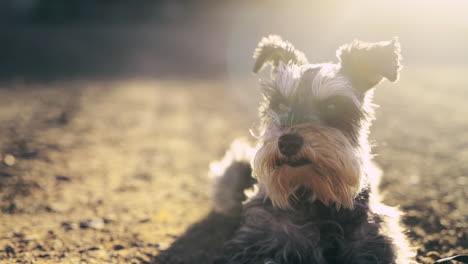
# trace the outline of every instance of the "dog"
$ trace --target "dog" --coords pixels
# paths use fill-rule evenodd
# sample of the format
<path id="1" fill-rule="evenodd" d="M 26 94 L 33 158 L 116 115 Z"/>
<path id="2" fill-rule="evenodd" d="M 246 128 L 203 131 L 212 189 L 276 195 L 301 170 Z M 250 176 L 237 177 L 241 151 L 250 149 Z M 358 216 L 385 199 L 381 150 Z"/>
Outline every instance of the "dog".
<path id="1" fill-rule="evenodd" d="M 369 126 L 374 117 L 374 106 L 372 102 L 374 87 L 384 79 L 394 82 L 398 80 L 401 67 L 400 45 L 397 38 L 387 41 L 371 43 L 356 40 L 337 49 L 338 63 L 310 64 L 304 54 L 287 41 L 276 35 L 270 35 L 260 41 L 254 53 L 255 62 L 253 72 L 258 73 L 267 65 L 271 65 L 271 74 L 260 82 L 263 99 L 259 109 L 261 122 L 257 134 L 258 146 L 252 148 L 248 143 L 236 141 L 221 161 L 212 164 L 212 172 L 216 177 L 214 192 L 214 207 L 216 212 L 227 216 L 240 215 L 241 223 L 231 239 L 226 242 L 222 254 L 214 262 L 226 264 L 364 264 L 411 263 L 414 254 L 399 223 L 400 213 L 397 209 L 383 205 L 377 189 L 381 171 L 372 163 L 371 148 L 368 141 Z M 250 190 L 252 194 L 247 198 L 246 191 Z"/>

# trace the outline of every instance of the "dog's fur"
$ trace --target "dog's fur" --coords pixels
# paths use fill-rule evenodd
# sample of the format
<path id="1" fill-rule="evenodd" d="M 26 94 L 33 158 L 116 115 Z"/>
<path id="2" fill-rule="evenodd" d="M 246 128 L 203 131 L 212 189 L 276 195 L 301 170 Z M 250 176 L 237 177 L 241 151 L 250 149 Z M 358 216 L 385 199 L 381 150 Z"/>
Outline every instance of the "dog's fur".
<path id="1" fill-rule="evenodd" d="M 214 192 L 215 210 L 225 215 L 242 214 L 242 223 L 232 239 L 226 243 L 223 254 L 216 263 L 256 264 L 369 263 L 409 263 L 412 255 L 399 223 L 399 211 L 381 204 L 377 191 L 379 170 L 374 167 L 367 137 L 370 123 L 374 115 L 371 101 L 374 87 L 384 78 L 393 82 L 398 79 L 400 68 L 400 46 L 397 39 L 375 43 L 357 41 L 341 46 L 337 51 L 338 63 L 310 64 L 303 53 L 295 49 L 293 45 L 277 36 L 270 36 L 261 40 L 254 54 L 255 61 L 254 72 L 258 73 L 267 63 L 272 65 L 271 77 L 260 82 L 264 99 L 260 108 L 261 125 L 258 135 L 258 147 L 252 150 L 246 143 L 236 142 L 221 163 L 215 163 L 212 167 L 217 178 Z M 246 201 L 244 190 L 253 186 L 258 181 L 254 195 Z"/>

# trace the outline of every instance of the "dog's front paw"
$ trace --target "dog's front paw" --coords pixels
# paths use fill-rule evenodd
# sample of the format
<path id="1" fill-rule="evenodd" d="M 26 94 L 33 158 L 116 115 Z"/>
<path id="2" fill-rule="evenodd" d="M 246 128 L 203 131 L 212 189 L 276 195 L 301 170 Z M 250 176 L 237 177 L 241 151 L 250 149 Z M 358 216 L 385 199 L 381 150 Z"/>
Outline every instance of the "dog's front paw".
<path id="1" fill-rule="evenodd" d="M 210 173 L 214 180 L 214 188 L 213 192 L 214 208 L 216 212 L 226 215 L 239 214 L 242 208 L 242 203 L 246 198 L 244 191 L 252 187 L 257 182 L 252 176 L 252 169 L 250 163 L 255 152 L 246 140 L 238 139 L 233 142 L 223 158 L 219 161 L 212 162 L 210 165 Z"/>
<path id="2" fill-rule="evenodd" d="M 246 199 L 246 195 L 244 194 L 244 190 L 251 187 L 255 181 L 251 176 L 252 170 L 249 163 L 236 161 L 232 163 L 229 167 L 227 167 L 223 175 L 216 180 L 214 194 L 214 207 L 217 212 L 227 215 L 237 214 L 241 212 L 242 206 L 242 202 Z"/>

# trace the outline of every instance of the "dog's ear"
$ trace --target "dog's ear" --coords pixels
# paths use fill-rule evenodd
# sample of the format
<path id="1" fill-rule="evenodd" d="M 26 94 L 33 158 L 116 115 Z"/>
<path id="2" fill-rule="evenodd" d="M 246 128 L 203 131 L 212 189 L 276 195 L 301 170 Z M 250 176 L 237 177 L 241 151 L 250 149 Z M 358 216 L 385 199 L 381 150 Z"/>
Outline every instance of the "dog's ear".
<path id="1" fill-rule="evenodd" d="M 264 37 L 259 43 L 257 47 L 254 52 L 253 56 L 256 61 L 253 70 L 254 73 L 258 73 L 262 69 L 265 64 L 271 63 L 273 67 L 274 71 L 281 61 L 285 64 L 292 63 L 300 65 L 307 64 L 308 62 L 306 56 L 300 51 L 295 49 L 293 45 L 287 41 L 284 41 L 280 36 L 276 35 L 269 35 L 268 37 Z"/>
<path id="2" fill-rule="evenodd" d="M 401 56 L 400 51 L 400 45 L 396 36 L 393 40 L 374 43 L 369 43 L 355 40 L 351 43 L 341 46 L 337 51 L 337 56 L 340 61 L 341 72 L 350 79 L 354 86 L 364 92 L 375 86 L 384 78 L 385 78 L 392 82 L 396 82 L 399 76 Z"/>

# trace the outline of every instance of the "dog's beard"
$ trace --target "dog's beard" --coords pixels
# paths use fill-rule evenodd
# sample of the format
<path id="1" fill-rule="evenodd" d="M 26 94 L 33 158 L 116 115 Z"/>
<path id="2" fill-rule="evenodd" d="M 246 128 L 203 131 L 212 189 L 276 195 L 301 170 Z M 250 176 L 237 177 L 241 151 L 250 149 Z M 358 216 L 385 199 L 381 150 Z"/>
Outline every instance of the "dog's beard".
<path id="1" fill-rule="evenodd" d="M 302 136 L 304 143 L 299 153 L 290 158 L 283 156 L 278 149 L 278 136 L 264 139 L 264 144 L 258 151 L 254 160 L 254 172 L 259 181 L 265 188 L 274 206 L 285 209 L 292 207 L 291 202 L 298 199 L 297 192 L 301 186 L 311 190 L 313 194 L 307 198 L 312 201 L 316 199 L 327 205 L 333 204 L 338 207 L 353 208 L 353 200 L 359 189 L 362 163 L 358 149 L 352 146 L 347 139 L 339 130 L 329 127 L 313 125 L 299 125 L 288 129 L 287 133 L 294 133 Z"/>

